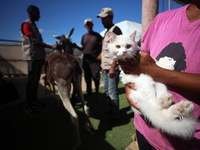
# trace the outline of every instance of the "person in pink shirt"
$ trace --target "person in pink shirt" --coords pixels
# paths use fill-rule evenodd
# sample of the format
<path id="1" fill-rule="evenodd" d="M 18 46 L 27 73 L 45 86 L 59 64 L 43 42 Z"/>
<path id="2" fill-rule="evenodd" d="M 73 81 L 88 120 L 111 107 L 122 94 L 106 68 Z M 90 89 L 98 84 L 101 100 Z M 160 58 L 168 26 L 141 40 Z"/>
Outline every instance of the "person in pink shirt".
<path id="1" fill-rule="evenodd" d="M 168 86 L 169 91 L 173 96 L 175 104 L 176 103 L 182 100 L 192 101 L 194 105 L 194 116 L 199 122 L 200 116 L 200 0 L 194 0 L 189 4 L 177 9 L 158 14 L 147 30 L 145 34 L 141 39 L 143 52 L 141 54 L 139 69 L 134 68 L 130 62 L 119 62 L 122 68 L 126 74 L 132 73 L 137 74 L 144 73 L 149 75 L 156 81 L 161 82 Z M 192 139 L 184 140 L 179 137 L 175 137 L 164 134 L 146 123 L 140 115 L 135 114 L 134 121 L 138 143 L 140 150 L 147 150 L 151 149 L 164 150 L 200 150 L 200 123 L 198 122 L 194 135 Z M 174 61 L 174 65 L 175 71 L 168 70 L 158 67 L 155 63 L 154 58 L 158 60 L 166 56 L 172 58 Z M 139 109 L 136 103 L 128 97 L 131 89 L 137 90 L 133 83 L 125 86 L 127 99 L 132 106 Z"/>

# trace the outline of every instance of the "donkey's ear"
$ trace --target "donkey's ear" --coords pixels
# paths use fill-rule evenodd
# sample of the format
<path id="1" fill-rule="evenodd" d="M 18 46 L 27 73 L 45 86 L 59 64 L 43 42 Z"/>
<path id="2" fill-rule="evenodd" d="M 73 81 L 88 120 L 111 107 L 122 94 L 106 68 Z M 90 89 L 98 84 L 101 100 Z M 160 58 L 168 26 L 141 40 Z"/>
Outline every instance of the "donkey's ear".
<path id="1" fill-rule="evenodd" d="M 112 32 L 108 32 L 109 40 L 111 44 L 116 38 L 118 36 L 116 34 Z"/>
<path id="2" fill-rule="evenodd" d="M 131 37 L 135 42 L 136 32 L 138 31 L 134 31 L 133 33 L 128 36 Z"/>
<path id="3" fill-rule="evenodd" d="M 52 35 L 53 37 L 59 40 L 63 37 L 56 35 Z"/>
<path id="4" fill-rule="evenodd" d="M 70 32 L 69 31 L 68 35 L 65 36 L 66 40 L 67 38 L 68 40 L 73 33 L 74 31 L 74 28 L 72 28 Z"/>

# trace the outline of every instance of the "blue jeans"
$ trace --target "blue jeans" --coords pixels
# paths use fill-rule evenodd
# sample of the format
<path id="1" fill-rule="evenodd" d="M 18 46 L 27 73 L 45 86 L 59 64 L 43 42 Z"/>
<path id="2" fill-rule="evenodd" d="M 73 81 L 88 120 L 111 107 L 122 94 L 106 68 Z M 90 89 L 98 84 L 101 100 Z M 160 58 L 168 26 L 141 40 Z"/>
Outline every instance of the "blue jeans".
<path id="1" fill-rule="evenodd" d="M 118 118 L 119 116 L 119 103 L 118 90 L 119 76 L 120 72 L 119 70 L 115 70 L 115 77 L 113 78 L 109 78 L 109 70 L 104 70 L 104 88 L 107 96 L 111 101 L 111 110 L 113 118 Z"/>

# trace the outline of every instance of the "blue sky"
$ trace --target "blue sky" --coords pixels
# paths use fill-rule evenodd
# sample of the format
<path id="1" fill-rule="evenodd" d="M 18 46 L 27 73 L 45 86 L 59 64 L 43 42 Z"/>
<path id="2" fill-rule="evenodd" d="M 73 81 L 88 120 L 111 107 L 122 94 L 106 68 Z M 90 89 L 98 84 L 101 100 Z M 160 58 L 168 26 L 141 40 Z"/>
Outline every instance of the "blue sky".
<path id="1" fill-rule="evenodd" d="M 41 16 L 40 20 L 36 23 L 41 33 L 45 43 L 54 44 L 57 40 L 51 34 L 58 35 L 67 34 L 73 28 L 75 28 L 73 35 L 71 36 L 72 42 L 80 43 L 82 35 L 88 31 L 84 27 L 83 19 L 89 18 L 93 19 L 94 25 L 94 31 L 99 32 L 99 33 L 104 30 L 104 28 L 101 22 L 101 19 L 96 17 L 100 12 L 103 7 L 109 7 L 113 9 L 114 13 L 114 18 L 113 22 L 116 23 L 126 20 L 136 22 L 141 24 L 142 6 L 142 0 L 1 0 L 0 11 L 0 21 L 1 19 L 0 28 L 0 39 L 17 40 L 21 40 L 20 27 L 22 22 L 26 20 L 28 17 L 26 10 L 29 5 L 34 5 L 38 6 L 40 10 Z M 159 12 L 162 12 L 168 10 L 168 0 L 159 0 Z M 172 9 L 177 8 L 182 6 L 176 3 L 172 0 Z"/>

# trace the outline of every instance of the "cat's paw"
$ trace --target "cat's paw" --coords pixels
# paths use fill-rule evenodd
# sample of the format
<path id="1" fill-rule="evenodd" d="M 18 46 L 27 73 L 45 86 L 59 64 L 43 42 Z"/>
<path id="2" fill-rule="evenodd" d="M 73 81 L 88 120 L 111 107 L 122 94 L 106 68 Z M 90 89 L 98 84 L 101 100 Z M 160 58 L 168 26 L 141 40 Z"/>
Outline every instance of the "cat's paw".
<path id="1" fill-rule="evenodd" d="M 177 110 L 178 116 L 182 116 L 187 117 L 191 115 L 194 109 L 194 105 L 191 103 L 193 102 L 187 101 L 182 100 L 181 102 L 180 100 L 180 102 L 176 104 L 177 108 Z"/>
<path id="2" fill-rule="evenodd" d="M 172 94 L 168 93 L 166 93 L 162 95 L 160 99 L 161 104 L 164 108 L 168 108 L 173 102 L 173 99 Z"/>

